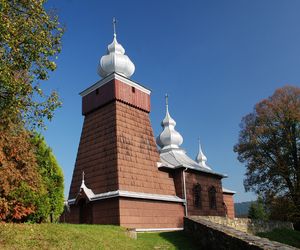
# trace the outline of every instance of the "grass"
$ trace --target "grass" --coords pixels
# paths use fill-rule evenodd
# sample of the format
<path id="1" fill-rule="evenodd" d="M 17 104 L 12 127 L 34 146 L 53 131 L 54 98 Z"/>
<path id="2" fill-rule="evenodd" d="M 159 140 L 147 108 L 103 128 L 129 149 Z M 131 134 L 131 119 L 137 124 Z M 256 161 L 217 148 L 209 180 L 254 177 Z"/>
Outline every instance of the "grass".
<path id="1" fill-rule="evenodd" d="M 279 242 L 290 245 L 295 247 L 300 248 L 300 232 L 298 231 L 291 230 L 287 229 L 276 229 L 272 231 L 264 233 L 258 233 L 257 235 L 261 237 L 267 238 L 271 240 Z"/>
<path id="2" fill-rule="evenodd" d="M 198 249 L 194 242 L 185 235 L 183 231 L 177 232 L 149 233 L 139 233 L 137 240 L 129 238 L 125 233 L 125 229 L 117 226 L 103 225 L 83 225 L 61 224 L 10 224 L 0 223 L 0 249 L 86 249 L 115 249 L 113 250 L 133 249 Z"/>

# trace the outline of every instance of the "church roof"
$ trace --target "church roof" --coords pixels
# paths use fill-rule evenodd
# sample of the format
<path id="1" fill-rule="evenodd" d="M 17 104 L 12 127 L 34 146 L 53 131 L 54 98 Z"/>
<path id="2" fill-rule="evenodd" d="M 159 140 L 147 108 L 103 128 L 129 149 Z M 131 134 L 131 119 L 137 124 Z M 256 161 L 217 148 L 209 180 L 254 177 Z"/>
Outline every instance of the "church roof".
<path id="1" fill-rule="evenodd" d="M 157 144 L 160 148 L 160 157 L 161 163 L 159 167 L 164 167 L 172 169 L 180 168 L 182 167 L 198 171 L 216 175 L 223 177 L 228 177 L 225 175 L 214 172 L 206 163 L 207 159 L 203 152 L 199 143 L 199 151 L 198 155 L 196 159 L 198 162 L 192 160 L 180 146 L 183 142 L 183 138 L 180 133 L 175 130 L 176 121 L 170 116 L 168 106 L 168 97 L 166 94 L 166 113 L 165 117 L 161 123 L 163 130 L 157 138 L 156 140 Z"/>
<path id="2" fill-rule="evenodd" d="M 221 177 L 227 177 L 226 175 L 215 172 L 212 170 L 202 166 L 190 158 L 183 149 L 171 149 L 173 150 L 160 151 L 160 157 L 161 163 L 160 167 L 165 167 L 171 169 L 176 169 L 184 167 L 185 168 L 193 170 L 210 174 L 217 175 Z"/>

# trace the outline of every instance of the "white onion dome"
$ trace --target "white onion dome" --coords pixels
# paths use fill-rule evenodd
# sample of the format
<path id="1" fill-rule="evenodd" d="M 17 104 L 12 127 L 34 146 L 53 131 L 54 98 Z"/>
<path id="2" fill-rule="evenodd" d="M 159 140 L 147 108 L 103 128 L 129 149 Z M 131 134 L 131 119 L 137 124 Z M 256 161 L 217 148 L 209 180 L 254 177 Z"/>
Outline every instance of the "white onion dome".
<path id="1" fill-rule="evenodd" d="M 183 138 L 175 129 L 176 123 L 174 119 L 170 116 L 168 109 L 168 104 L 166 104 L 166 115 L 161 124 L 163 130 L 160 135 L 156 138 L 156 141 L 157 145 L 163 149 L 168 148 L 179 148 L 179 147 L 183 142 Z"/>
<path id="2" fill-rule="evenodd" d="M 118 43 L 116 38 L 116 34 L 114 34 L 114 37 L 112 43 L 108 45 L 108 50 L 107 55 L 102 56 L 99 62 L 98 69 L 98 74 L 103 78 L 110 74 L 115 72 L 129 78 L 132 76 L 135 70 L 135 66 L 134 65 L 127 55 L 125 55 L 125 50 L 122 45 Z"/>
<path id="3" fill-rule="evenodd" d="M 205 163 L 207 162 L 207 158 L 204 154 L 202 150 L 202 147 L 200 143 L 200 139 L 199 141 L 199 146 L 198 153 L 196 157 L 196 162 L 203 167 L 210 169 L 212 169 Z"/>

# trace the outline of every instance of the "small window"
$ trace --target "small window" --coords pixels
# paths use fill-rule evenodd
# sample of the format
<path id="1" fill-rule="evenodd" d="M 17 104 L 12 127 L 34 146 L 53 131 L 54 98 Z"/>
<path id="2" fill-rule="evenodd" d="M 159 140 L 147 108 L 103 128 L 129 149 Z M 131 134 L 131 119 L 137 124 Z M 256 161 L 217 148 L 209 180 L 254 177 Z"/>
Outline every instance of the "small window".
<path id="1" fill-rule="evenodd" d="M 194 206 L 198 208 L 201 208 L 202 206 L 201 191 L 201 187 L 199 183 L 195 185 L 194 184 L 193 190 Z"/>
<path id="2" fill-rule="evenodd" d="M 216 199 L 216 190 L 214 186 L 212 186 L 209 190 L 208 192 L 209 202 L 210 209 L 215 209 L 217 208 Z"/>
<path id="3" fill-rule="evenodd" d="M 133 94 L 134 92 L 135 94 L 135 87 L 133 87 L 131 89 Z"/>
<path id="4" fill-rule="evenodd" d="M 99 93 L 99 89 L 96 89 L 96 95 L 100 94 Z"/>

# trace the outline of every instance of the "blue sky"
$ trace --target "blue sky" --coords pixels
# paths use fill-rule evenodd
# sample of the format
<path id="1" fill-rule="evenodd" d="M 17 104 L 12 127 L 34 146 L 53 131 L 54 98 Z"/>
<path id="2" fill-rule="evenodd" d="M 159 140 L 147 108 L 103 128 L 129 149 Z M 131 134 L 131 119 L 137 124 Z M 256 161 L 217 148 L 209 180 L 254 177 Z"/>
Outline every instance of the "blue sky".
<path id="1" fill-rule="evenodd" d="M 109 1 L 49 0 L 46 8 L 55 8 L 62 24 L 67 28 L 63 38 L 63 49 L 57 60 L 58 69 L 52 73 L 49 81 L 43 83 L 45 90 L 57 89 L 63 101 L 63 107 L 57 110 L 53 121 L 47 124 L 48 129 L 43 132 L 48 143 L 52 148 L 64 172 L 66 194 L 68 193 L 79 142 L 83 120 L 81 113 L 81 99 L 78 93 L 99 80 L 96 70 L 100 57 L 106 53 L 106 47 L 113 39 L 112 17 L 118 18 L 117 37 L 136 67 L 132 80 L 136 81 L 152 90 L 151 102 L 152 108 L 150 116 L 155 136 L 161 132 L 160 123 L 165 114 L 164 95 L 169 93 L 169 106 L 171 115 L 177 122 L 176 128 L 184 138 L 183 147 L 193 159 L 197 152 L 197 138 L 200 137 L 209 164 L 215 171 L 228 174 L 229 178 L 223 180 L 223 186 L 236 191 L 235 201 L 245 201 L 255 199 L 253 193 L 244 193 L 243 182 L 245 169 L 238 161 L 233 149 L 234 144 L 238 142 L 239 125 L 242 117 L 252 111 L 255 103 L 273 94 L 274 90 L 287 84 L 300 86 L 300 0 L 216 0 L 180 1 L 176 0 L 152 1 Z"/>

